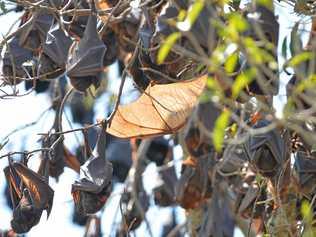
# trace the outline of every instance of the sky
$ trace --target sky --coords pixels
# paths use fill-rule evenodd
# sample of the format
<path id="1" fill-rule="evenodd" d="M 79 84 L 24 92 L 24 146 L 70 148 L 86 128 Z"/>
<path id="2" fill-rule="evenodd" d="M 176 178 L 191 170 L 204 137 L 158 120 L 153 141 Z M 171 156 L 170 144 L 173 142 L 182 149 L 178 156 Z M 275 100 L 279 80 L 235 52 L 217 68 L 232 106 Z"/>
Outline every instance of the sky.
<path id="1" fill-rule="evenodd" d="M 42 215 L 41 222 L 33 228 L 27 235 L 33 237 L 48 236 L 83 236 L 84 228 L 72 224 L 71 219 L 73 208 L 72 198 L 70 190 L 72 182 L 78 177 L 72 170 L 65 168 L 65 172 L 60 178 L 60 182 L 50 181 L 50 184 L 55 191 L 55 196 L 51 216 L 46 221 L 46 213 Z M 0 142 L 6 134 L 23 125 L 38 120 L 39 115 L 50 106 L 48 95 L 32 93 L 28 96 L 6 100 L 0 100 Z M 50 130 L 54 113 L 50 112 L 43 119 L 39 120 L 36 125 L 24 130 L 16 135 L 10 137 L 10 142 L 5 149 L 0 151 L 0 155 L 5 154 L 8 150 L 33 149 L 39 146 L 37 142 L 39 138 L 37 133 Z M 119 194 L 122 190 L 122 185 L 118 185 L 113 191 L 114 195 L 106 204 L 102 220 L 102 228 L 104 236 L 109 236 L 109 231 L 118 206 Z M 279 20 L 280 25 L 279 50 L 285 36 L 289 36 L 291 28 L 298 19 L 293 12 L 288 12 L 287 8 L 281 7 L 277 5 L 276 10 Z M 154 236 L 159 236 L 162 222 L 167 219 L 171 212 L 169 208 L 165 208 L 151 207 L 147 214 L 147 217 L 153 229 Z M 3 194 L 4 190 L 4 177 L 3 172 L 0 172 L 0 229 L 6 229 L 10 228 L 11 211 L 6 205 Z M 274 98 L 274 105 L 280 117 L 282 108 L 286 100 L 285 93 L 285 84 L 289 78 L 283 72 L 281 76 L 280 94 Z M 149 193 L 155 184 L 152 180 L 157 180 L 157 174 L 154 165 L 150 165 L 144 174 L 145 186 Z M 0 17 L 0 33 L 5 34 L 12 23 L 17 19 L 18 15 L 14 13 Z M 108 96 L 104 95 L 97 101 L 96 118 L 101 118 L 105 117 L 106 113 L 104 104 L 109 100 Z M 113 78 L 111 86 L 112 91 L 118 91 L 119 83 L 116 67 L 112 67 L 110 75 Z M 76 141 L 73 135 L 66 135 L 65 140 L 66 145 L 70 150 L 74 149 Z M 181 208 L 177 208 L 178 214 L 178 220 L 180 223 L 184 221 L 184 212 Z M 143 224 L 136 232 L 137 236 L 145 236 L 146 229 Z M 174 152 L 176 160 L 182 156 L 181 150 L 178 146 Z M 7 159 L 0 159 L 0 171 L 7 165 Z M 35 167 L 38 163 L 36 158 L 31 160 L 31 167 Z M 64 112 L 70 116 L 70 112 L 67 106 Z M 237 229 L 235 236 L 242 236 Z M 285 61 L 280 58 L 279 59 L 280 66 Z M 309 20 L 304 27 L 309 28 Z M 23 86 L 19 86 L 20 91 L 24 90 Z M 64 124 L 65 129 L 69 128 L 68 124 Z M 75 124 L 74 127 L 79 127 L 79 124 Z M 305 42 L 308 37 L 304 37 Z"/>

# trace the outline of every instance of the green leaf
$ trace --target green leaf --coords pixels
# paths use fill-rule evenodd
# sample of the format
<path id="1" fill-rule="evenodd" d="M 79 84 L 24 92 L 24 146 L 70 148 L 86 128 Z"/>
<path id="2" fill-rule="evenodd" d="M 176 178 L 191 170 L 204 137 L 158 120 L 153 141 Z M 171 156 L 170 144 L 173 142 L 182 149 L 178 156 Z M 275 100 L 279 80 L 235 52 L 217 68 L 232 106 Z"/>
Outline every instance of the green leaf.
<path id="1" fill-rule="evenodd" d="M 238 75 L 232 86 L 232 98 L 235 99 L 239 96 L 240 91 L 244 89 L 253 79 L 255 76 L 255 69 L 250 69 Z"/>
<path id="2" fill-rule="evenodd" d="M 288 66 L 293 67 L 294 67 L 302 63 L 303 62 L 308 60 L 312 58 L 313 56 L 314 55 L 310 52 L 303 52 L 301 53 L 296 55 L 292 58 L 290 60 L 288 63 Z"/>
<path id="3" fill-rule="evenodd" d="M 194 24 L 200 13 L 203 9 L 204 5 L 204 1 L 202 0 L 197 0 L 191 7 L 189 10 L 187 17 L 188 20 L 191 26 Z"/>
<path id="4" fill-rule="evenodd" d="M 178 39 L 180 38 L 181 34 L 178 32 L 174 32 L 167 37 L 165 41 L 160 48 L 158 52 L 157 60 L 158 64 L 162 64 L 168 55 L 171 49 Z"/>
<path id="5" fill-rule="evenodd" d="M 219 96 L 217 97 L 222 98 L 224 97 L 224 93 L 221 87 L 221 86 L 217 80 L 213 77 L 208 77 L 206 85 L 207 85 L 207 87 L 210 91 L 213 97 L 214 96 Z"/>
<path id="6" fill-rule="evenodd" d="M 271 0 L 257 0 L 257 2 L 258 4 L 263 6 L 271 10 L 273 9 L 273 1 Z"/>
<path id="7" fill-rule="evenodd" d="M 228 110 L 224 110 L 218 118 L 216 119 L 213 134 L 213 141 L 214 147 L 217 152 L 221 152 L 224 140 L 225 133 L 225 129 L 227 128 L 231 114 L 232 113 Z"/>
<path id="8" fill-rule="evenodd" d="M 196 0 L 189 8 L 187 15 L 184 21 L 178 22 L 177 25 L 178 29 L 182 31 L 189 31 L 199 16 L 204 7 L 204 0 Z"/>
<path id="9" fill-rule="evenodd" d="M 231 73 L 234 72 L 238 61 L 238 53 L 236 52 L 228 56 L 228 59 L 227 57 L 224 67 L 225 65 L 225 69 L 227 73 Z"/>

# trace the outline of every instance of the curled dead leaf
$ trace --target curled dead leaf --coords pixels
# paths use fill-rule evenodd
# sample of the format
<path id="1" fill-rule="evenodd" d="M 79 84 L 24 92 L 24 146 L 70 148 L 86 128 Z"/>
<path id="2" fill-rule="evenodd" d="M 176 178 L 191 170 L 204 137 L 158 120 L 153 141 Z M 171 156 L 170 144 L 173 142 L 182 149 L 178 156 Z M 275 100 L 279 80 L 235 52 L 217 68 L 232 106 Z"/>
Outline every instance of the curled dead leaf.
<path id="1" fill-rule="evenodd" d="M 123 138 L 142 137 L 157 136 L 165 134 L 170 134 L 174 133 L 184 126 L 193 109 L 197 103 L 199 97 L 203 91 L 206 83 L 207 76 L 205 75 L 194 80 L 162 85 L 153 85 L 148 87 L 141 97 L 131 104 L 119 106 L 110 126 L 107 127 L 107 132 L 115 136 Z"/>

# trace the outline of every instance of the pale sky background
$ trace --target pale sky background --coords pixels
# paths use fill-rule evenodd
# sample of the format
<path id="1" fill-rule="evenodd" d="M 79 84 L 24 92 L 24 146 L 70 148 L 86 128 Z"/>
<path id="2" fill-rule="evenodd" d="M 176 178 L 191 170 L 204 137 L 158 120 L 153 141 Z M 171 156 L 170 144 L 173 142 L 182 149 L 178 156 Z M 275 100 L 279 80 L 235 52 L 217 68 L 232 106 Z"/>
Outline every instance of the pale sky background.
<path id="1" fill-rule="evenodd" d="M 83 236 L 84 228 L 72 224 L 71 220 L 73 208 L 72 196 L 70 191 L 71 185 L 78 176 L 71 170 L 65 167 L 65 172 L 60 178 L 60 182 L 56 183 L 52 178 L 49 183 L 55 191 L 55 195 L 53 207 L 50 218 L 46 221 L 46 214 L 43 213 L 41 221 L 38 225 L 34 226 L 27 235 L 33 237 L 52 236 Z M 0 143 L 4 136 L 16 128 L 33 121 L 37 120 L 39 115 L 50 106 L 48 96 L 45 94 L 36 95 L 33 93 L 25 97 L 6 100 L 0 100 Z M 34 149 L 40 145 L 36 142 L 39 138 L 37 133 L 49 130 L 53 119 L 53 113 L 50 112 L 46 117 L 39 121 L 37 125 L 23 131 L 9 138 L 11 143 L 5 149 L 1 150 L 0 155 L 13 150 L 26 149 Z M 4 189 L 5 179 L 2 170 L 7 164 L 7 159 L 0 159 L 0 229 L 10 229 L 11 211 L 6 205 L 4 197 Z M 289 36 L 291 28 L 299 18 L 292 12 L 283 7 L 276 6 L 277 13 L 280 25 L 279 50 L 285 36 Z M 147 217 L 150 223 L 155 237 L 160 235 L 161 227 L 163 223 L 167 219 L 171 212 L 170 208 L 160 208 L 153 205 L 147 213 Z M 102 220 L 102 229 L 104 236 L 109 236 L 109 231 L 116 211 L 118 206 L 119 195 L 114 195 L 106 204 Z M 285 74 L 281 74 L 281 82 L 280 95 L 275 97 L 274 106 L 278 110 L 279 114 L 286 99 L 285 94 L 285 83 L 289 79 Z M 150 165 L 144 174 L 145 186 L 149 192 L 154 187 L 157 176 L 154 165 Z M 10 26 L 17 18 L 17 14 L 11 13 L 7 15 L 0 17 L 0 33 L 5 34 Z M 97 101 L 96 118 L 102 118 L 106 116 L 105 105 L 108 100 L 108 96 L 104 95 Z M 119 82 L 116 67 L 112 67 L 110 76 L 113 78 L 111 87 L 114 91 L 118 91 Z M 65 140 L 66 145 L 73 151 L 75 145 L 75 141 L 73 135 L 66 135 Z M 136 231 L 137 236 L 147 236 L 146 228 L 144 224 Z M 178 218 L 181 224 L 184 220 L 184 213 L 181 208 L 177 208 Z M 178 146 L 174 152 L 176 160 L 182 156 L 181 150 Z M 115 188 L 114 193 L 118 194 L 122 189 L 122 185 Z M 36 159 L 31 159 L 30 164 L 36 165 Z M 310 21 L 306 21 L 306 30 L 310 27 Z M 66 113 L 71 118 L 69 108 L 65 108 Z M 24 85 L 19 85 L 20 90 L 24 91 Z M 68 125 L 66 122 L 63 128 L 68 129 Z M 236 236 L 241 236 L 240 232 L 236 231 Z M 284 61 L 280 59 L 280 66 Z M 73 127 L 80 126 L 76 123 Z"/>

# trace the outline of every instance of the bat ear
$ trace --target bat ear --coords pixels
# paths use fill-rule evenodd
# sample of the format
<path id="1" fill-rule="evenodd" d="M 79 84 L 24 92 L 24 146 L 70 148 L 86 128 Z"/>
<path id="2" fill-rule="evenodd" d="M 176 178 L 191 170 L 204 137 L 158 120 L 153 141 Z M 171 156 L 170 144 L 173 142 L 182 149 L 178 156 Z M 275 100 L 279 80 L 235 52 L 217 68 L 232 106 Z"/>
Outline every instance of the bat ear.
<path id="1" fill-rule="evenodd" d="M 19 176 L 26 187 L 29 191 L 33 201 L 36 208 L 42 209 L 46 209 L 47 211 L 47 217 L 50 214 L 52 206 L 54 192 L 43 178 L 35 172 L 23 165 L 23 164 L 15 162 L 12 166 Z"/>

